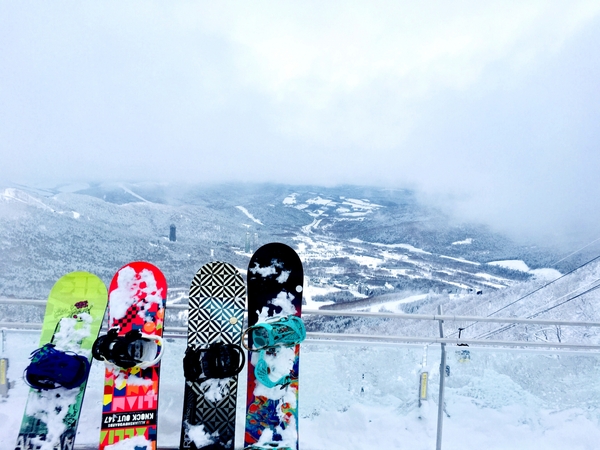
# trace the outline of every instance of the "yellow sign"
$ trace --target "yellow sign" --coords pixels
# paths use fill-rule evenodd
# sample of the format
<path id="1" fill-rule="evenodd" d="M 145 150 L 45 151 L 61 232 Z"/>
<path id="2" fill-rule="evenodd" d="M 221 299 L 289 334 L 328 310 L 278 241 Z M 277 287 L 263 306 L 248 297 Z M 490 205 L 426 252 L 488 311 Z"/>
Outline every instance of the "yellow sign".
<path id="1" fill-rule="evenodd" d="M 7 384 L 6 371 L 7 373 L 7 360 L 3 358 L 1 359 L 0 360 L 0 385 L 4 385 Z"/>
<path id="2" fill-rule="evenodd" d="M 427 398 L 427 391 L 428 377 L 428 373 L 424 371 L 421 375 L 420 398 L 421 399 L 423 400 Z"/>

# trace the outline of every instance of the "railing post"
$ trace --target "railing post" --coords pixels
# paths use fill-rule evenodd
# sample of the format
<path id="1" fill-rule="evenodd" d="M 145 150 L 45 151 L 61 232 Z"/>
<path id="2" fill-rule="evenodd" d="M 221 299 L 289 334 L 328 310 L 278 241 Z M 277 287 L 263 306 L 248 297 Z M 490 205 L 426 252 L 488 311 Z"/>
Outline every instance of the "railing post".
<path id="1" fill-rule="evenodd" d="M 442 446 L 443 411 L 444 409 L 444 396 L 445 382 L 446 354 L 445 343 L 441 343 L 441 357 L 439 373 L 440 374 L 439 389 L 438 411 L 437 424 L 436 450 L 441 450 Z M 443 320 L 439 320 L 439 329 L 440 337 L 444 339 Z M 442 306 L 438 304 L 438 314 L 442 316 Z"/>
<path id="2" fill-rule="evenodd" d="M 428 382 L 427 361 L 428 345 L 425 345 L 424 350 L 423 358 L 421 366 L 420 376 L 419 391 L 419 402 L 418 404 L 420 408 L 425 400 L 426 402 L 428 395 Z"/>
<path id="3" fill-rule="evenodd" d="M 0 360 L 0 397 L 7 397 L 9 388 L 10 387 L 10 383 L 7 377 L 8 363 L 8 359 L 3 357 Z"/>
<path id="4" fill-rule="evenodd" d="M 7 397 L 10 384 L 7 377 L 8 365 L 8 360 L 5 356 L 5 332 L 3 328 L 0 332 L 0 397 Z"/>

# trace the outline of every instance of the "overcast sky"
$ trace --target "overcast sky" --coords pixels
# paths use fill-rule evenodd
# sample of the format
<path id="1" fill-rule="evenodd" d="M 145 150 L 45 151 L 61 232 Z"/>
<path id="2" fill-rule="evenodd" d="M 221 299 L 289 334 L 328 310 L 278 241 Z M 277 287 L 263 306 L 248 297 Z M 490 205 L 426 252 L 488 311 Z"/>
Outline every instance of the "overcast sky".
<path id="1" fill-rule="evenodd" d="M 596 238 L 600 236 L 600 150 L 600 1 L 463 1 L 340 1 L 204 2 L 168 1 L 0 1 L 0 181 L 25 183 L 87 180 L 232 181 L 267 181 L 329 185 L 344 183 L 416 188 L 430 198 L 452 206 L 457 215 L 478 218 L 506 230 Z"/>

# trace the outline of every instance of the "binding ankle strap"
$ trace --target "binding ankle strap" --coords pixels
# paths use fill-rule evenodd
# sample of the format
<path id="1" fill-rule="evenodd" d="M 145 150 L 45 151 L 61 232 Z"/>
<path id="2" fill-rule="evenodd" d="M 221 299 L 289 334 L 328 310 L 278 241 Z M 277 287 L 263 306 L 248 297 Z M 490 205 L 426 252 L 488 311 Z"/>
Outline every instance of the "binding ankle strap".
<path id="1" fill-rule="evenodd" d="M 233 344 L 219 343 L 211 343 L 207 348 L 194 348 L 188 347 L 184 357 L 184 377 L 189 381 L 202 383 L 208 379 L 215 378 L 219 379 L 228 378 L 236 375 L 243 369 L 245 362 L 245 356 L 243 351 L 240 346 Z"/>
<path id="2" fill-rule="evenodd" d="M 125 369 L 135 368 L 144 369 L 155 365 L 161 360 L 164 353 L 164 342 L 162 337 L 157 335 L 150 335 L 143 333 L 139 330 L 132 330 L 124 335 L 118 335 L 119 328 L 111 328 L 105 336 L 99 337 L 94 344 L 92 352 L 94 358 L 109 364 Z M 158 350 L 156 356 L 151 360 L 139 360 L 129 353 L 130 347 L 134 342 L 139 341 L 155 342 Z"/>
<path id="3" fill-rule="evenodd" d="M 260 351 L 281 346 L 293 346 L 302 342 L 306 336 L 306 330 L 303 322 L 301 318 L 292 315 L 270 319 L 264 322 L 258 323 L 246 329 L 242 338 L 242 342 L 245 348 L 250 351 Z M 252 348 L 245 342 L 248 334 L 252 332 Z"/>

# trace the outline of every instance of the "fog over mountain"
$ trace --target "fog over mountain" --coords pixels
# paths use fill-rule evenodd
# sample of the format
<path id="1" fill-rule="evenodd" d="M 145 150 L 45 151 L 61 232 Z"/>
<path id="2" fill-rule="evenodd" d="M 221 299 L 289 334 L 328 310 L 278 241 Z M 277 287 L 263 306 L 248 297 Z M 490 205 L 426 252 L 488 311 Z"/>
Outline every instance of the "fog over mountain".
<path id="1" fill-rule="evenodd" d="M 3 3 L 0 9 L 0 59 L 7 62 L 0 67 L 0 183 L 55 184 L 71 181 L 242 182 L 334 186 L 346 184 L 416 190 L 461 220 L 482 224 L 524 242 L 564 244 L 567 250 L 600 237 L 598 208 L 593 207 L 600 194 L 596 173 L 600 162 L 599 142 L 600 4 L 593 0 L 574 0 L 569 2 L 513 1 L 494 3 L 432 1 L 426 5 L 400 1 L 271 3 L 116 2 L 56 4 L 33 0 Z"/>

